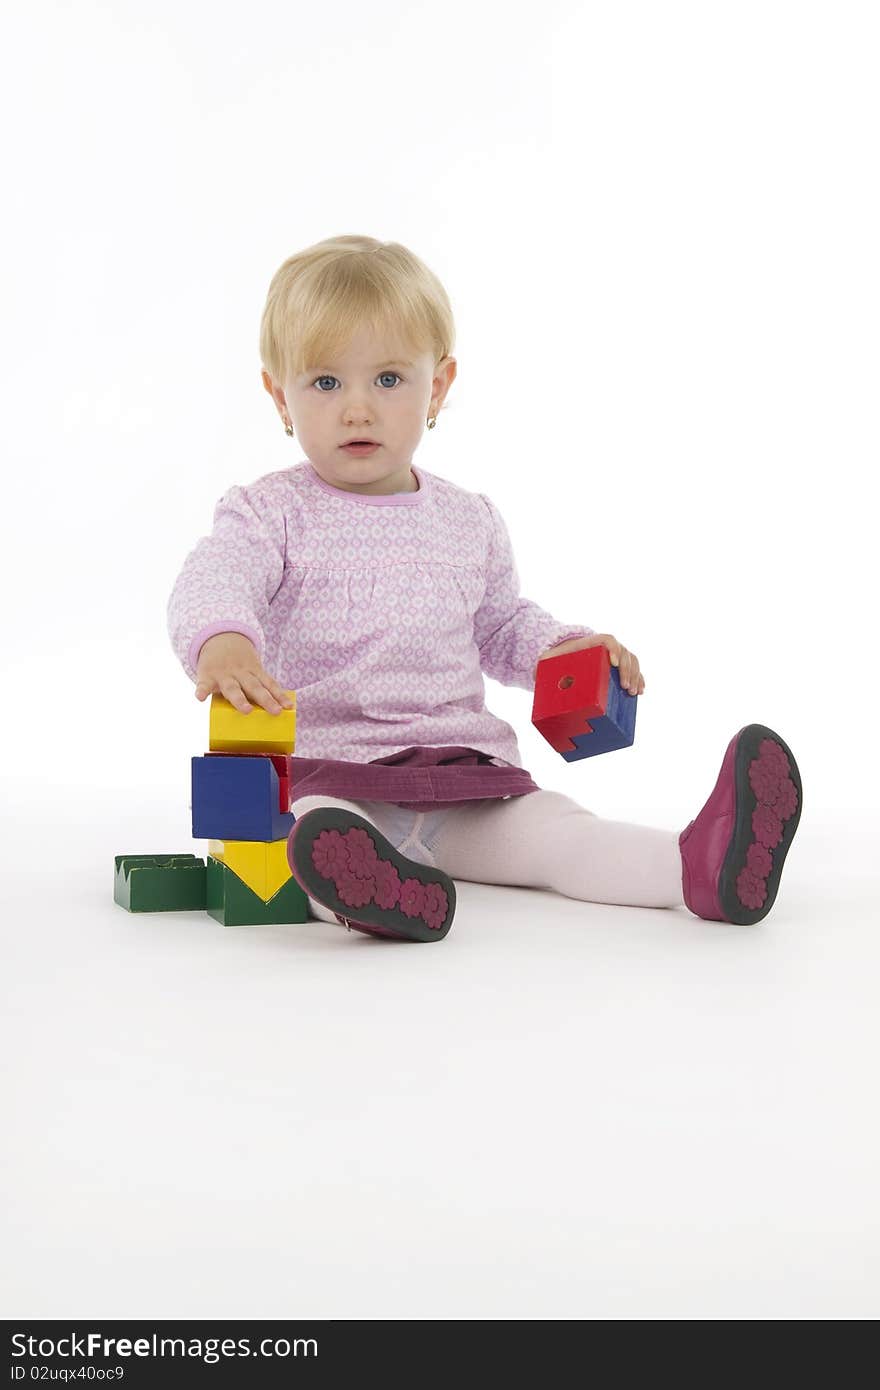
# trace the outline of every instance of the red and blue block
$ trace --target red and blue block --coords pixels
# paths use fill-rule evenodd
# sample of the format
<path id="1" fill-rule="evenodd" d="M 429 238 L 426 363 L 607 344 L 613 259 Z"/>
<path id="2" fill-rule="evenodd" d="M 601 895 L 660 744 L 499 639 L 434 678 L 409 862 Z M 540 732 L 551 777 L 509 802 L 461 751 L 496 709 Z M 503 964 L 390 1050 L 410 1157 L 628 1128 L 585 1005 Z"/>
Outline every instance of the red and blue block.
<path id="1" fill-rule="evenodd" d="M 618 668 L 611 665 L 609 650 L 603 644 L 542 659 L 538 662 L 531 723 L 568 762 L 630 746 L 634 740 L 637 698 L 621 688 Z"/>

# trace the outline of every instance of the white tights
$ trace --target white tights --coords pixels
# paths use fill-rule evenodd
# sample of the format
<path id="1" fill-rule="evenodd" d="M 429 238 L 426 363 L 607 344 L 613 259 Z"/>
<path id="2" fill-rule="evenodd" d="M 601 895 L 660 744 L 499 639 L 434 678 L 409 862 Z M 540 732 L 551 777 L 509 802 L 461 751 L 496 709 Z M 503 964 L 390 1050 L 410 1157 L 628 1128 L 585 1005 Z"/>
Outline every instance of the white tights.
<path id="1" fill-rule="evenodd" d="M 317 806 L 343 807 L 366 818 L 406 857 L 441 869 L 454 879 L 546 889 L 583 901 L 649 907 L 672 907 L 684 905 L 679 831 L 602 819 L 560 792 L 541 790 L 519 796 L 478 800 L 464 807 L 425 812 L 406 811 L 389 802 L 347 800 L 317 795 L 293 800 L 291 808 L 297 818 Z M 311 911 L 322 920 L 336 921 L 334 914 L 310 898 Z"/>

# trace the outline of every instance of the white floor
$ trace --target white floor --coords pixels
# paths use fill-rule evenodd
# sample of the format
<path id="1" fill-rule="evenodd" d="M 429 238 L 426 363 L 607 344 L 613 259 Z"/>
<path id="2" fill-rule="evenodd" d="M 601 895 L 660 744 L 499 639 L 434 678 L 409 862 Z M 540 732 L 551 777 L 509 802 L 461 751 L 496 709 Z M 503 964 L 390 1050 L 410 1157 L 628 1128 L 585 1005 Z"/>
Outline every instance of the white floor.
<path id="1" fill-rule="evenodd" d="M 161 807 L 129 806 L 109 824 L 101 807 L 84 805 L 59 834 L 57 815 L 20 812 L 5 828 L 6 1103 L 2 1158 L 8 1207 L 2 1302 L 6 1318 L 774 1318 L 876 1318 L 880 1310 L 877 1081 L 878 1007 L 877 818 L 801 823 L 773 913 L 751 930 L 706 923 L 686 912 L 583 904 L 534 891 L 461 884 L 457 918 L 446 941 L 426 946 L 386 944 L 328 925 L 224 929 L 203 913 L 128 915 L 112 902 L 113 853 L 205 849 L 166 834 Z"/>

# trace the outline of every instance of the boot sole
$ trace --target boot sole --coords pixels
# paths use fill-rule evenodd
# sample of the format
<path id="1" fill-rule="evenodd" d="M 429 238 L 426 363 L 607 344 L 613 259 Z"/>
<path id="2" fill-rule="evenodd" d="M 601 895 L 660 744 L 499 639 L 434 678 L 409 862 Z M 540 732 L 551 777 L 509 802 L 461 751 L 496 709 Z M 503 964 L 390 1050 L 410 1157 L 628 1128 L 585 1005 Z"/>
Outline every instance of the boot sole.
<path id="1" fill-rule="evenodd" d="M 787 744 L 774 730 L 759 724 L 750 724 L 740 731 L 735 752 L 735 825 L 718 878 L 718 899 L 727 920 L 734 924 L 751 925 L 763 919 L 775 902 L 784 863 L 799 823 L 802 809 L 802 781 L 795 758 Z M 796 805 L 791 809 L 791 791 L 785 784 L 790 781 L 796 791 Z M 779 759 L 780 752 L 789 764 L 787 772 Z"/>
<path id="2" fill-rule="evenodd" d="M 448 933 L 455 912 L 456 898 L 454 881 L 441 870 L 404 857 L 368 820 L 339 807 L 316 807 L 296 821 L 288 839 L 288 860 L 293 876 L 308 895 L 335 913 L 345 926 L 372 934 L 419 942 L 439 941 Z M 379 865 L 391 865 L 395 874 L 382 869 L 385 891 L 367 867 L 362 866 L 361 881 L 374 887 L 368 902 L 347 903 L 342 894 L 350 891 L 350 873 L 345 860 L 346 851 L 335 841 L 337 864 L 315 863 L 315 844 L 324 831 L 335 832 L 343 839 L 352 831 L 365 832 Z M 362 835 L 355 836 L 361 848 L 371 852 Z M 376 901 L 377 890 L 381 899 L 395 900 L 385 907 Z M 427 906 L 423 901 L 424 889 L 433 889 Z M 445 909 L 441 900 L 445 893 Z"/>

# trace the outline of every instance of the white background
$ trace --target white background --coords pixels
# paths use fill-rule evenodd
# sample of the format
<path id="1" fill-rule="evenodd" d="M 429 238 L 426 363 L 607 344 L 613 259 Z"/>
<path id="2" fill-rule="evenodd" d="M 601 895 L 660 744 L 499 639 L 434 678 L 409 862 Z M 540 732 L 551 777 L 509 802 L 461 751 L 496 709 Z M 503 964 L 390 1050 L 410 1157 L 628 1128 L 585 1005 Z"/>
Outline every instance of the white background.
<path id="1" fill-rule="evenodd" d="M 5 977 L 10 1130 L 6 1150 L 6 1316 L 651 1317 L 876 1317 L 878 1309 L 876 1046 L 878 767 L 874 737 L 878 331 L 877 30 L 870 3 L 412 4 L 36 3 L 5 18 L 0 46 L 3 182 L 3 428 Z M 646 680 L 632 749 L 568 765 L 529 726 L 529 694 L 487 683 L 489 705 L 517 726 L 523 760 L 537 780 L 608 816 L 682 829 L 710 794 L 728 739 L 748 721 L 770 724 L 794 749 L 804 781 L 804 813 L 773 913 L 751 932 L 703 922 L 687 913 L 578 903 L 535 892 L 463 885 L 453 933 L 433 952 L 373 942 L 327 926 L 226 930 L 200 914 L 129 917 L 111 901 L 113 853 L 198 851 L 188 820 L 189 757 L 206 749 L 207 718 L 167 641 L 164 607 L 176 574 L 226 488 L 300 460 L 259 380 L 258 323 L 271 274 L 297 248 L 353 231 L 408 244 L 444 280 L 456 314 L 458 378 L 415 462 L 496 500 L 512 533 L 524 592 L 561 618 L 613 633 L 639 656 Z"/>

